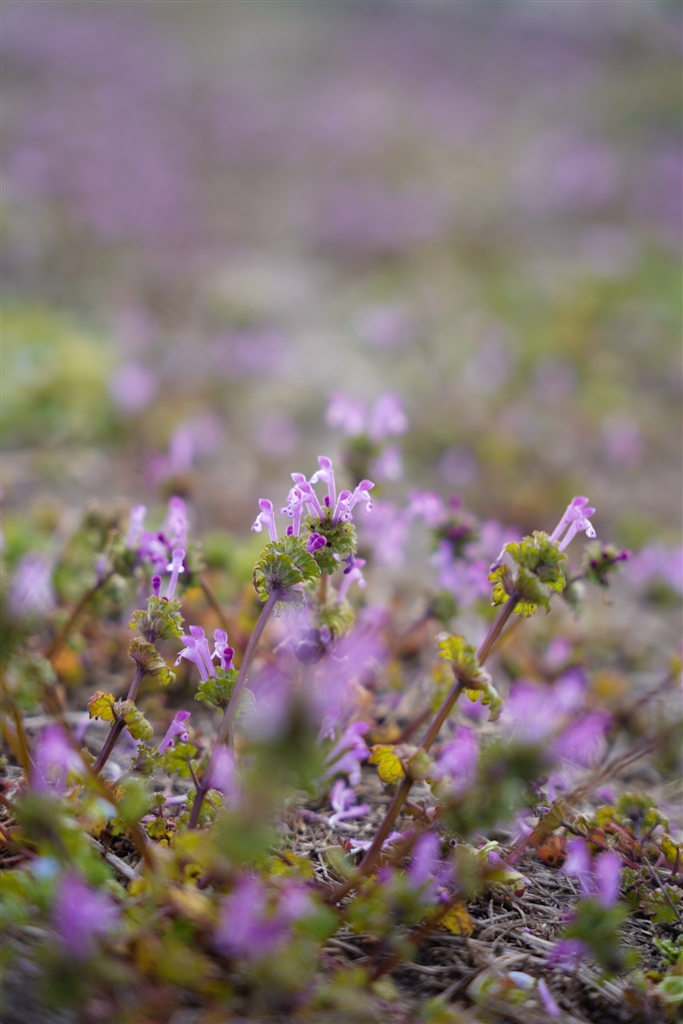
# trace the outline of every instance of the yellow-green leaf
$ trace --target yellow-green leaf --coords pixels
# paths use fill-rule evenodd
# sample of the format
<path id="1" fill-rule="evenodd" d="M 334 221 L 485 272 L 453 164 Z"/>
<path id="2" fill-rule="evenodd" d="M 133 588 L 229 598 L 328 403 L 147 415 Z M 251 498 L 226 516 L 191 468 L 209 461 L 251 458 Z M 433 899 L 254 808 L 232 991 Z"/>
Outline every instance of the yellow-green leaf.
<path id="1" fill-rule="evenodd" d="M 400 759 L 391 746 L 387 745 L 374 745 L 371 749 L 371 755 L 368 763 L 377 765 L 378 776 L 382 782 L 386 784 L 396 782 L 404 778 L 406 773 Z"/>
<path id="2" fill-rule="evenodd" d="M 90 718 L 99 718 L 104 721 L 113 721 L 114 717 L 114 707 L 115 699 L 112 694 L 101 691 L 97 691 L 89 700 L 87 705 Z"/>
<path id="3" fill-rule="evenodd" d="M 471 936 L 473 932 L 474 927 L 472 919 L 464 905 L 460 900 L 456 900 L 446 911 L 442 917 L 440 923 L 444 927 L 450 932 L 455 935 Z"/>

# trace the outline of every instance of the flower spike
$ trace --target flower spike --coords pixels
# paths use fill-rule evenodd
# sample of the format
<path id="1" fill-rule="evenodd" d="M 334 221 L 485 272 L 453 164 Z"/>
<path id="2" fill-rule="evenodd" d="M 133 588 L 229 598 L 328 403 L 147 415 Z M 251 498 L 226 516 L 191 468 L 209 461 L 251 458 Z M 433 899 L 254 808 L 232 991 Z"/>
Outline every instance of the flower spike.
<path id="1" fill-rule="evenodd" d="M 595 508 L 588 506 L 588 498 L 581 496 L 576 496 L 572 500 L 550 538 L 551 542 L 558 545 L 560 551 L 564 550 L 578 532 L 585 531 L 588 538 L 595 539 L 596 533 L 588 517 L 596 512 Z M 563 539 L 561 539 L 565 530 L 567 531 Z"/>
<path id="2" fill-rule="evenodd" d="M 165 596 L 168 600 L 172 600 L 178 580 L 179 574 L 184 571 L 183 566 L 185 555 L 185 551 L 181 548 L 173 549 L 172 558 L 172 562 L 167 567 L 167 571 L 171 571 L 171 576 L 167 588 Z"/>
<path id="3" fill-rule="evenodd" d="M 262 532 L 264 522 L 270 532 L 271 541 L 276 543 L 278 539 L 274 516 L 273 505 L 271 501 L 263 498 L 259 500 L 260 513 L 257 516 L 251 529 L 257 532 Z"/>

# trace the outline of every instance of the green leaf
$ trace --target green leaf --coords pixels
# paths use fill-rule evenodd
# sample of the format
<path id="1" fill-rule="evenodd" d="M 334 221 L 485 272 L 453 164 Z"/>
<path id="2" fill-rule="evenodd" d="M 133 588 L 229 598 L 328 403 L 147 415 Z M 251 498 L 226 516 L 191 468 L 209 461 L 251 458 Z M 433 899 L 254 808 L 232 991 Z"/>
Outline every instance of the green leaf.
<path id="1" fill-rule="evenodd" d="M 289 610 L 298 610 L 303 606 L 304 598 L 301 588 L 302 583 L 314 581 L 320 577 L 320 569 L 315 559 L 306 549 L 302 540 L 297 537 L 288 536 L 279 541 L 272 542 L 262 551 L 253 573 L 253 584 L 261 600 L 265 602 L 275 590 L 281 597 L 276 606 L 276 615 Z"/>
<path id="2" fill-rule="evenodd" d="M 145 741 L 149 739 L 153 736 L 153 728 L 132 700 L 118 701 L 115 707 L 115 711 L 116 717 L 124 721 L 132 737 L 137 740 Z"/>
<path id="3" fill-rule="evenodd" d="M 140 637 L 135 637 L 129 645 L 129 655 L 146 674 L 157 676 L 162 685 L 166 685 L 175 679 L 175 675 L 168 667 L 154 645 L 144 640 Z"/>
<path id="4" fill-rule="evenodd" d="M 153 596 L 148 599 L 147 609 L 141 609 L 134 612 L 129 625 L 130 629 L 137 628 L 142 635 L 148 639 L 158 640 L 180 638 L 183 634 L 183 627 L 184 621 L 180 613 L 181 601 L 169 601 L 163 598 Z"/>
<path id="5" fill-rule="evenodd" d="M 194 698 L 222 711 L 226 708 L 238 676 L 238 671 L 234 669 L 225 670 L 217 667 L 214 676 L 201 683 Z"/>
<path id="6" fill-rule="evenodd" d="M 514 613 L 524 617 L 533 615 L 540 605 L 549 611 L 549 598 L 551 593 L 562 593 L 566 584 L 563 568 L 567 558 L 550 540 L 549 536 L 541 531 L 535 531 L 532 536 L 527 536 L 519 542 L 508 543 L 503 550 L 518 567 L 514 574 L 509 565 L 503 563 L 491 572 L 488 578 L 493 584 L 492 603 L 497 606 L 503 604 L 515 592 L 520 599 L 514 609 Z"/>
<path id="7" fill-rule="evenodd" d="M 89 700 L 87 705 L 90 719 L 99 718 L 103 721 L 109 721 L 113 723 L 115 716 L 114 707 L 115 703 L 115 699 L 112 694 L 101 691 L 96 691 Z"/>
<path id="8" fill-rule="evenodd" d="M 189 743 L 179 743 L 172 747 L 168 748 L 164 755 L 166 771 L 170 774 L 176 773 L 183 778 L 191 778 L 190 764 L 196 756 L 197 752 L 197 748 Z"/>

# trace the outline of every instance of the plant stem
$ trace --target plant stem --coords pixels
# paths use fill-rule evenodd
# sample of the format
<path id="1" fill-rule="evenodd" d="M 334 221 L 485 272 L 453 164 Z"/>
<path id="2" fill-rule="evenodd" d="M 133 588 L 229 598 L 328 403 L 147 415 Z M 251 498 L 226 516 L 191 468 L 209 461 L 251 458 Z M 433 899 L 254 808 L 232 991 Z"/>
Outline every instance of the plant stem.
<path id="1" fill-rule="evenodd" d="M 329 901 L 335 903 L 355 887 L 359 880 L 371 872 L 380 856 L 382 848 L 412 788 L 414 780 L 408 776 L 402 781 L 388 808 L 372 843 L 362 860 L 354 877 L 334 892 Z M 438 711 L 419 749 L 428 752 L 438 736 L 441 728 L 466 685 L 457 678 Z M 517 595 L 513 593 L 505 604 L 488 632 L 477 653 L 479 664 L 484 665 L 518 601 Z"/>
<path id="2" fill-rule="evenodd" d="M 108 736 L 93 766 L 93 772 L 96 774 L 101 771 L 109 758 L 125 726 L 124 720 L 118 720 L 112 727 Z M 138 666 L 132 680 L 126 699 L 135 701 L 139 691 L 140 685 L 145 673 L 144 669 Z"/>
<path id="3" fill-rule="evenodd" d="M 220 626 L 227 634 L 228 630 L 228 625 L 224 614 L 220 604 L 212 588 L 202 575 L 200 578 L 200 586 L 210 606 L 214 611 L 219 619 Z"/>
<path id="4" fill-rule="evenodd" d="M 90 601 L 94 596 L 111 578 L 114 574 L 114 569 L 111 569 L 85 593 L 72 612 L 67 621 L 54 638 L 46 650 L 44 655 L 47 660 L 51 659 L 62 645 L 76 622 Z"/>
<path id="5" fill-rule="evenodd" d="M 232 726 L 240 697 L 245 687 L 248 674 L 260 639 L 277 602 L 281 596 L 280 591 L 274 590 L 269 596 L 260 614 L 248 643 L 231 696 L 226 709 L 205 770 L 195 798 L 188 828 L 196 828 L 202 804 L 209 787 L 208 783 L 218 747 L 227 743 L 231 737 Z"/>

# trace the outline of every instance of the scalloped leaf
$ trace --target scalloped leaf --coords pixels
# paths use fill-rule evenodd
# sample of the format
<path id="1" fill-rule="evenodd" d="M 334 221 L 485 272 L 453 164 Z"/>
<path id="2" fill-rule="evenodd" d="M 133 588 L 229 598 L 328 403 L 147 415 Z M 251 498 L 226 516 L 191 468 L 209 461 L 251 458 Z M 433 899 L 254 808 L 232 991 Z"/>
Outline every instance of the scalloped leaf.
<path id="1" fill-rule="evenodd" d="M 106 693 L 103 691 L 97 691 L 89 700 L 87 705 L 90 719 L 99 718 L 103 721 L 113 722 L 115 718 L 115 714 L 114 710 L 115 700 L 114 696 L 110 693 Z"/>

